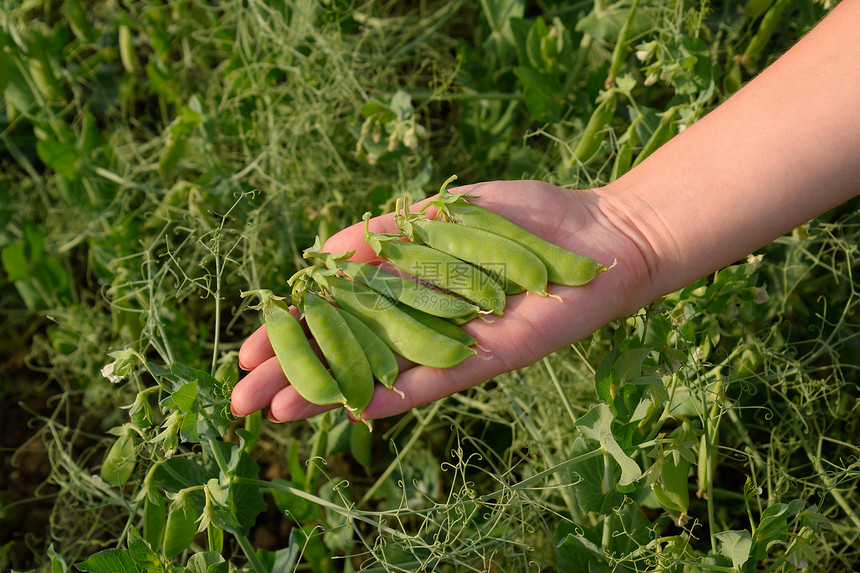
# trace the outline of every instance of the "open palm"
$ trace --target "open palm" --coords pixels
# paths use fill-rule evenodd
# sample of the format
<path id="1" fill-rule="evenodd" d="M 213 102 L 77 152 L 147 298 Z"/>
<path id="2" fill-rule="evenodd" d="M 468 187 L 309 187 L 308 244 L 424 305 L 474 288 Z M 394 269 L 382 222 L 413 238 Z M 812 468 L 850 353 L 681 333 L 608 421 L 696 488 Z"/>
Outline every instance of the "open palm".
<path id="1" fill-rule="evenodd" d="M 611 196 L 594 191 L 574 191 L 535 181 L 485 182 L 458 189 L 479 196 L 473 203 L 498 213 L 537 235 L 570 250 L 590 257 L 612 269 L 599 275 L 589 284 L 577 287 L 550 285 L 549 292 L 562 299 L 526 293 L 508 297 L 503 317 L 473 320 L 463 326 L 486 351 L 449 369 L 437 369 L 401 361 L 401 371 L 395 384 L 404 396 L 378 385 L 372 401 L 363 414 L 366 420 L 390 416 L 458 392 L 499 374 L 529 365 L 550 353 L 588 335 L 612 319 L 629 312 L 649 301 L 637 295 L 637 286 L 647 279 L 646 257 L 630 232 L 624 232 L 615 210 L 610 209 Z M 240 365 L 250 371 L 234 388 L 232 399 L 233 412 L 241 416 L 268 406 L 271 421 L 285 421 L 307 418 L 331 408 L 307 403 L 290 385 L 281 370 L 263 327 L 248 338 L 240 350 Z M 356 224 L 332 236 L 323 248 L 328 252 L 356 251 L 352 260 L 378 263 L 379 259 L 365 242 L 363 224 Z M 393 213 L 370 220 L 370 231 L 388 233 L 396 231 Z"/>

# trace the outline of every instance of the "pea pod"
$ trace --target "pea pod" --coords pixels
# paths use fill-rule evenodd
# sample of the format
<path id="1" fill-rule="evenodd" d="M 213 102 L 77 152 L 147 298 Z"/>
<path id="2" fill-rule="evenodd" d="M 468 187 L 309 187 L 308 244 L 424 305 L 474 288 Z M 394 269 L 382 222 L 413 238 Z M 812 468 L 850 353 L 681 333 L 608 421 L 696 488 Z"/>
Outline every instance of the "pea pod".
<path id="1" fill-rule="evenodd" d="M 615 159 L 610 176 L 610 181 L 614 181 L 621 177 L 630 169 L 633 156 L 633 148 L 632 141 L 628 139 L 628 140 L 621 144 Z"/>
<path id="2" fill-rule="evenodd" d="M 739 10 L 745 17 L 752 19 L 756 18 L 761 15 L 770 7 L 774 0 L 748 0 Z"/>
<path id="3" fill-rule="evenodd" d="M 312 291 L 305 291 L 303 302 L 304 316 L 309 329 L 323 354 L 348 408 L 360 414 L 371 400 L 373 393 L 373 374 L 363 349 L 345 320 L 334 306 Z"/>
<path id="4" fill-rule="evenodd" d="M 689 498 L 688 475 L 691 463 L 682 457 L 676 452 L 666 452 L 662 461 L 661 480 L 653 485 L 654 495 L 664 508 L 670 511 L 682 514 L 686 512 L 689 506 Z"/>
<path id="5" fill-rule="evenodd" d="M 126 427 L 123 432 L 113 444 L 106 455 L 100 471 L 100 477 L 107 483 L 113 486 L 121 486 L 129 480 L 134 470 L 136 463 L 136 450 L 134 440 L 134 433 Z"/>
<path id="6" fill-rule="evenodd" d="M 450 221 L 496 233 L 523 245 L 534 253 L 545 265 L 549 282 L 569 286 L 578 286 L 588 283 L 599 273 L 606 270 L 606 267 L 589 258 L 558 246 L 520 227 L 497 213 L 469 203 L 461 195 L 450 193 L 443 186 L 438 199 L 430 203 L 440 209 Z"/>
<path id="7" fill-rule="evenodd" d="M 438 317 L 447 318 L 462 317 L 472 313 L 478 308 L 464 299 L 436 290 L 410 280 L 385 271 L 374 265 L 353 261 L 346 261 L 339 264 L 339 268 L 345 275 L 370 287 L 382 294 L 398 301 L 410 307 Z"/>
<path id="8" fill-rule="evenodd" d="M 342 309 L 338 309 L 363 349 L 374 377 L 387 388 L 398 391 L 392 386 L 399 373 L 399 367 L 393 351 L 363 322 L 355 316 Z"/>
<path id="9" fill-rule="evenodd" d="M 346 400 L 336 380 L 326 368 L 314 352 L 300 324 L 283 301 L 267 290 L 243 292 L 242 297 L 257 293 L 262 300 L 259 306 L 263 311 L 267 328 L 268 337 L 281 366 L 290 383 L 302 397 L 312 403 L 321 405 L 344 404 Z"/>
<path id="10" fill-rule="evenodd" d="M 591 159 L 597 152 L 605 137 L 604 130 L 613 120 L 617 103 L 617 97 L 615 92 L 611 92 L 603 101 L 599 103 L 592 113 L 586 125 L 581 134 L 580 140 L 574 149 L 573 154 L 579 161 L 584 163 Z"/>
<path id="11" fill-rule="evenodd" d="M 443 318 L 437 317 L 407 306 L 398 306 L 403 311 L 419 322 L 443 334 L 468 346 L 476 344 L 477 340 L 466 332 L 459 326 Z"/>
<path id="12" fill-rule="evenodd" d="M 635 167 L 665 143 L 673 136 L 674 130 L 674 122 L 678 112 L 678 107 L 672 107 L 664 113 L 657 127 L 646 142 L 636 157 L 632 164 L 631 168 Z"/>
<path id="13" fill-rule="evenodd" d="M 644 116 L 639 115 L 631 123 L 625 132 L 618 140 L 619 147 L 613 165 L 610 176 L 610 181 L 614 181 L 621 177 L 631 168 L 633 157 L 634 146 L 637 141 L 636 129 Z"/>
<path id="14" fill-rule="evenodd" d="M 140 63 L 134 43 L 134 39 L 131 30 L 128 25 L 123 24 L 119 26 L 118 33 L 118 40 L 121 63 L 126 72 L 130 74 L 135 74 L 140 67 Z"/>
<path id="15" fill-rule="evenodd" d="M 476 354 L 475 350 L 423 324 L 410 316 L 395 304 L 370 288 L 345 278 L 336 276 L 327 276 L 323 278 L 316 277 L 341 308 L 351 313 L 360 319 L 395 352 L 415 363 L 438 368 L 449 368 Z"/>
<path id="16" fill-rule="evenodd" d="M 443 289 L 461 296 L 482 309 L 502 316 L 506 300 L 503 287 L 495 280 L 479 268 L 455 257 L 427 246 L 405 241 L 396 240 L 392 237 L 366 233 L 366 241 L 381 258 L 388 260 L 397 267 L 414 276 Z"/>
<path id="17" fill-rule="evenodd" d="M 787 4 L 789 0 L 777 0 L 767 10 L 761 20 L 758 28 L 755 34 L 750 41 L 741 57 L 742 64 L 747 67 L 754 67 L 764 48 L 770 40 L 775 31 Z"/>
<path id="18" fill-rule="evenodd" d="M 64 11 L 72 31 L 77 38 L 82 42 L 86 43 L 93 42 L 97 36 L 89 21 L 89 17 L 81 4 L 79 0 L 65 0 L 64 5 Z"/>
<path id="19" fill-rule="evenodd" d="M 486 230 L 447 222 L 409 217 L 399 217 L 398 223 L 407 235 L 433 248 L 478 266 L 498 277 L 501 284 L 513 283 L 531 292 L 546 296 L 548 276 L 546 267 L 539 257 L 524 246 L 500 234 Z"/>
<path id="20" fill-rule="evenodd" d="M 626 59 L 629 52 L 629 39 L 634 27 L 636 12 L 639 0 L 633 0 L 627 17 L 619 33 L 610 61 L 610 65 L 607 78 L 605 84 L 607 88 L 614 86 L 618 75 Z"/>
<path id="21" fill-rule="evenodd" d="M 200 513 L 192 500 L 192 496 L 188 489 L 180 491 L 170 506 L 163 536 L 162 552 L 167 559 L 171 558 L 186 550 L 191 545 L 197 532 Z"/>
<path id="22" fill-rule="evenodd" d="M 147 495 L 144 504 L 142 530 L 143 537 L 152 547 L 160 547 L 163 541 L 167 517 L 167 511 L 164 499 L 159 493 L 155 495 Z"/>

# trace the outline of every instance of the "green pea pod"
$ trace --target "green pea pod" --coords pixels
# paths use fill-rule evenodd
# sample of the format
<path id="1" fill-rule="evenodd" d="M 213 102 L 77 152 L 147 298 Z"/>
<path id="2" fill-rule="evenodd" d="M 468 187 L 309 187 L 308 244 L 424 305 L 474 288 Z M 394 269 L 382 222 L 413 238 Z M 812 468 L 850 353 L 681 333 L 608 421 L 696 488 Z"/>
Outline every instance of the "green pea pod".
<path id="1" fill-rule="evenodd" d="M 674 123 L 678 111 L 676 107 L 672 107 L 664 113 L 657 127 L 646 142 L 633 162 L 631 168 L 635 167 L 660 147 L 671 139 L 674 134 Z"/>
<path id="2" fill-rule="evenodd" d="M 752 67 L 755 65 L 763 50 L 773 35 L 776 29 L 783 12 L 789 0 L 777 0 L 767 11 L 763 17 L 755 34 L 742 55 L 741 61 L 745 67 Z"/>
<path id="3" fill-rule="evenodd" d="M 259 307 L 264 313 L 268 336 L 283 371 L 290 383 L 302 397 L 312 403 L 321 405 L 344 404 L 346 400 L 335 379 L 315 354 L 301 325 L 284 302 L 267 290 L 243 292 L 242 296 L 257 294 L 262 298 Z"/>
<path id="4" fill-rule="evenodd" d="M 626 173 L 632 166 L 633 153 L 634 147 L 637 141 L 636 129 L 641 121 L 643 116 L 639 115 L 628 127 L 625 132 L 618 140 L 619 147 L 615 158 L 610 176 L 610 181 L 615 181 Z"/>
<path id="5" fill-rule="evenodd" d="M 700 439 L 697 464 L 697 479 L 698 483 L 697 496 L 701 498 L 707 498 L 708 492 L 712 484 L 712 480 L 717 464 L 717 447 L 713 446 L 718 442 L 718 428 L 712 428 L 713 436 L 711 440 L 708 440 L 707 428 L 703 433 Z M 710 441 L 711 447 L 707 447 Z"/>
<path id="6" fill-rule="evenodd" d="M 594 109 L 582 133 L 579 141 L 573 152 L 574 155 L 580 162 L 585 163 L 591 159 L 597 152 L 605 137 L 604 130 L 613 120 L 617 103 L 617 96 L 613 91 Z"/>
<path id="7" fill-rule="evenodd" d="M 461 296 L 482 309 L 502 316 L 506 300 L 503 287 L 495 280 L 479 268 L 448 254 L 424 245 L 398 240 L 392 240 L 372 234 L 366 234 L 366 240 L 378 256 L 391 262 L 397 267 L 414 276 L 438 287 Z"/>
<path id="8" fill-rule="evenodd" d="M 374 385 L 372 371 L 363 349 L 345 320 L 334 306 L 312 291 L 306 291 L 304 297 L 304 316 L 309 329 L 323 354 L 343 397 L 347 408 L 360 415 L 372 398 Z"/>
<path id="9" fill-rule="evenodd" d="M 94 41 L 97 36 L 89 21 L 89 17 L 81 4 L 78 0 L 65 0 L 64 5 L 64 10 L 73 34 L 82 42 L 87 43 Z"/>
<path id="10" fill-rule="evenodd" d="M 200 516 L 189 494 L 184 490 L 179 493 L 177 498 L 171 503 L 168 514 L 164 532 L 162 551 L 165 557 L 169 559 L 186 550 L 193 541 L 198 529 L 198 520 Z"/>
<path id="11" fill-rule="evenodd" d="M 136 73 L 140 67 L 140 62 L 136 50 L 132 33 L 128 25 L 123 24 L 119 26 L 118 33 L 118 40 L 121 63 L 126 72 L 130 74 Z"/>
<path id="12" fill-rule="evenodd" d="M 391 349 L 363 322 L 359 318 L 344 310 L 338 309 L 341 314 L 363 349 L 374 377 L 388 389 L 398 391 L 392 386 L 399 373 L 399 367 L 396 357 Z"/>
<path id="13" fill-rule="evenodd" d="M 748 0 L 744 6 L 739 10 L 748 18 L 754 19 L 763 14 L 773 4 L 773 0 Z"/>
<path id="14" fill-rule="evenodd" d="M 374 265 L 366 263 L 351 261 L 346 261 L 338 264 L 340 269 L 345 275 L 366 285 L 381 293 L 406 305 L 429 314 L 445 318 L 461 317 L 472 313 L 478 308 L 464 299 L 433 289 L 410 280 L 385 271 Z"/>
<path id="15" fill-rule="evenodd" d="M 468 226 L 496 232 L 524 246 L 533 252 L 545 265 L 549 282 L 569 286 L 578 286 L 588 283 L 599 273 L 607 268 L 589 258 L 558 246 L 522 228 L 500 215 L 488 210 L 462 200 L 443 206 L 449 218 L 454 222 Z"/>
<path id="16" fill-rule="evenodd" d="M 167 515 L 167 511 L 164 499 L 159 493 L 155 495 L 147 495 L 145 499 L 144 504 L 142 531 L 143 538 L 153 547 L 160 547 L 163 541 L 166 524 Z"/>
<path id="17" fill-rule="evenodd" d="M 480 316 L 480 312 L 475 312 L 475 313 L 461 317 L 456 317 L 447 320 L 455 325 L 463 325 Z"/>
<path id="18" fill-rule="evenodd" d="M 634 27 L 636 12 L 639 0 L 633 0 L 627 17 L 619 33 L 610 61 L 610 65 L 606 82 L 605 84 L 607 88 L 614 86 L 616 79 L 629 52 L 629 48 L 628 44 L 630 36 Z"/>
<path id="19" fill-rule="evenodd" d="M 342 277 L 330 276 L 324 279 L 324 286 L 338 305 L 360 319 L 395 352 L 415 363 L 438 368 L 449 368 L 476 354 L 475 350 L 427 326 L 411 317 L 391 301 L 368 287 Z"/>
<path id="20" fill-rule="evenodd" d="M 688 472 L 691 466 L 690 462 L 680 456 L 667 452 L 662 463 L 661 480 L 653 485 L 654 495 L 664 508 L 675 513 L 686 513 L 689 506 Z"/>
<path id="21" fill-rule="evenodd" d="M 169 173 L 188 152 L 187 138 L 183 134 L 178 135 L 170 133 L 164 146 L 161 151 L 157 168 L 159 174 Z"/>
<path id="22" fill-rule="evenodd" d="M 445 253 L 478 266 L 498 277 L 499 282 L 504 285 L 511 282 L 539 295 L 548 296 L 547 289 L 548 276 L 546 267 L 539 257 L 524 246 L 504 236 L 487 230 L 437 220 L 405 218 L 400 217 L 397 221 L 405 233 L 413 239 Z"/>
<path id="23" fill-rule="evenodd" d="M 477 340 L 466 332 L 459 326 L 445 319 L 428 314 L 416 309 L 406 306 L 399 306 L 401 310 L 423 324 L 467 346 L 475 345 Z"/>
<path id="24" fill-rule="evenodd" d="M 30 76 L 35 87 L 44 98 L 50 100 L 64 100 L 65 96 L 51 60 L 49 39 L 35 29 L 31 29 L 25 38 L 27 44 L 28 56 L 27 60 Z"/>
<path id="25" fill-rule="evenodd" d="M 134 434 L 130 431 L 125 431 L 112 445 L 104 459 L 100 472 L 100 477 L 107 483 L 113 486 L 121 486 L 129 480 L 134 470 L 136 463 L 136 452 L 134 440 Z"/>
<path id="26" fill-rule="evenodd" d="M 516 295 L 527 291 L 525 288 L 507 279 L 503 284 L 503 288 L 505 295 L 510 296 Z"/>

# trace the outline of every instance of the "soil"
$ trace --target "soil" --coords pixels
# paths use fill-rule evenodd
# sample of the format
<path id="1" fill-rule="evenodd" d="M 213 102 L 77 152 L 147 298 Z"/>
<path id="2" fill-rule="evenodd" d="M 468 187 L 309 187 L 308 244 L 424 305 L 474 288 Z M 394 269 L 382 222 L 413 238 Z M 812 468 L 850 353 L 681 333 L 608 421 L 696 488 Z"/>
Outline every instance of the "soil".
<path id="1" fill-rule="evenodd" d="M 47 483 L 51 470 L 51 463 L 40 433 L 41 426 L 35 416 L 51 416 L 51 398 L 60 390 L 47 383 L 34 383 L 32 372 L 15 369 L 19 381 L 25 372 L 31 377 L 25 382 L 10 383 L 3 379 L 2 397 L 6 404 L 6 412 L 0 419 L 0 449 L 3 453 L 0 469 L 0 569 L 23 571 L 35 569 L 43 560 L 48 545 L 50 518 L 58 488 Z"/>

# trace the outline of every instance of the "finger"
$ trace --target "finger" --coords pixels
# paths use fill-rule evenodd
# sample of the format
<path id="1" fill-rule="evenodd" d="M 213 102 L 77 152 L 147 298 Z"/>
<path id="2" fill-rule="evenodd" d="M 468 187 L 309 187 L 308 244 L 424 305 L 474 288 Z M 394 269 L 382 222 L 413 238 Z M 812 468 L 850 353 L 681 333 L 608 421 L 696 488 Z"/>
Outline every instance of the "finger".
<path id="1" fill-rule="evenodd" d="M 269 405 L 277 393 L 289 384 L 277 359 L 272 357 L 259 365 L 234 386 L 231 396 L 231 410 L 235 416 L 244 416 L 257 411 Z"/>
<path id="2" fill-rule="evenodd" d="M 293 386 L 287 386 L 280 389 L 271 400 L 269 412 L 269 418 L 272 422 L 279 423 L 306 419 L 341 406 L 339 405 L 317 405 L 309 402 L 300 396 Z"/>
<path id="3" fill-rule="evenodd" d="M 418 366 L 400 374 L 395 383 L 395 388 L 403 394 L 378 387 L 369 405 L 362 413 L 362 419 L 369 420 L 383 418 L 400 414 L 414 408 L 446 397 L 466 389 L 492 377 L 496 369 L 496 365 L 489 365 L 486 357 L 475 356 L 452 368 L 444 369 Z"/>
<path id="4" fill-rule="evenodd" d="M 274 356 L 274 351 L 268 337 L 266 326 L 263 325 L 250 335 L 243 343 L 239 350 L 239 354 L 238 359 L 240 368 L 244 370 L 252 370 L 256 368 L 264 362 Z"/>
<path id="5" fill-rule="evenodd" d="M 274 356 L 274 351 L 268 337 L 266 327 L 264 324 L 254 332 L 245 340 L 240 348 L 238 360 L 241 368 L 245 370 L 252 370 L 273 356 Z M 289 310 L 298 320 L 301 314 L 295 306 L 290 306 Z M 310 337 L 310 333 L 304 320 L 299 320 L 307 336 Z"/>
<path id="6" fill-rule="evenodd" d="M 365 224 L 363 220 L 340 231 L 329 238 L 322 249 L 329 253 L 336 253 L 356 251 L 350 260 L 368 262 L 378 261 L 379 259 L 365 240 Z M 395 223 L 395 213 L 391 212 L 372 218 L 368 223 L 368 230 L 373 233 L 395 233 L 400 232 Z M 430 197 L 410 206 L 410 211 L 415 211 L 434 198 Z M 435 216 L 436 210 L 430 207 L 427 211 L 428 218 Z"/>

